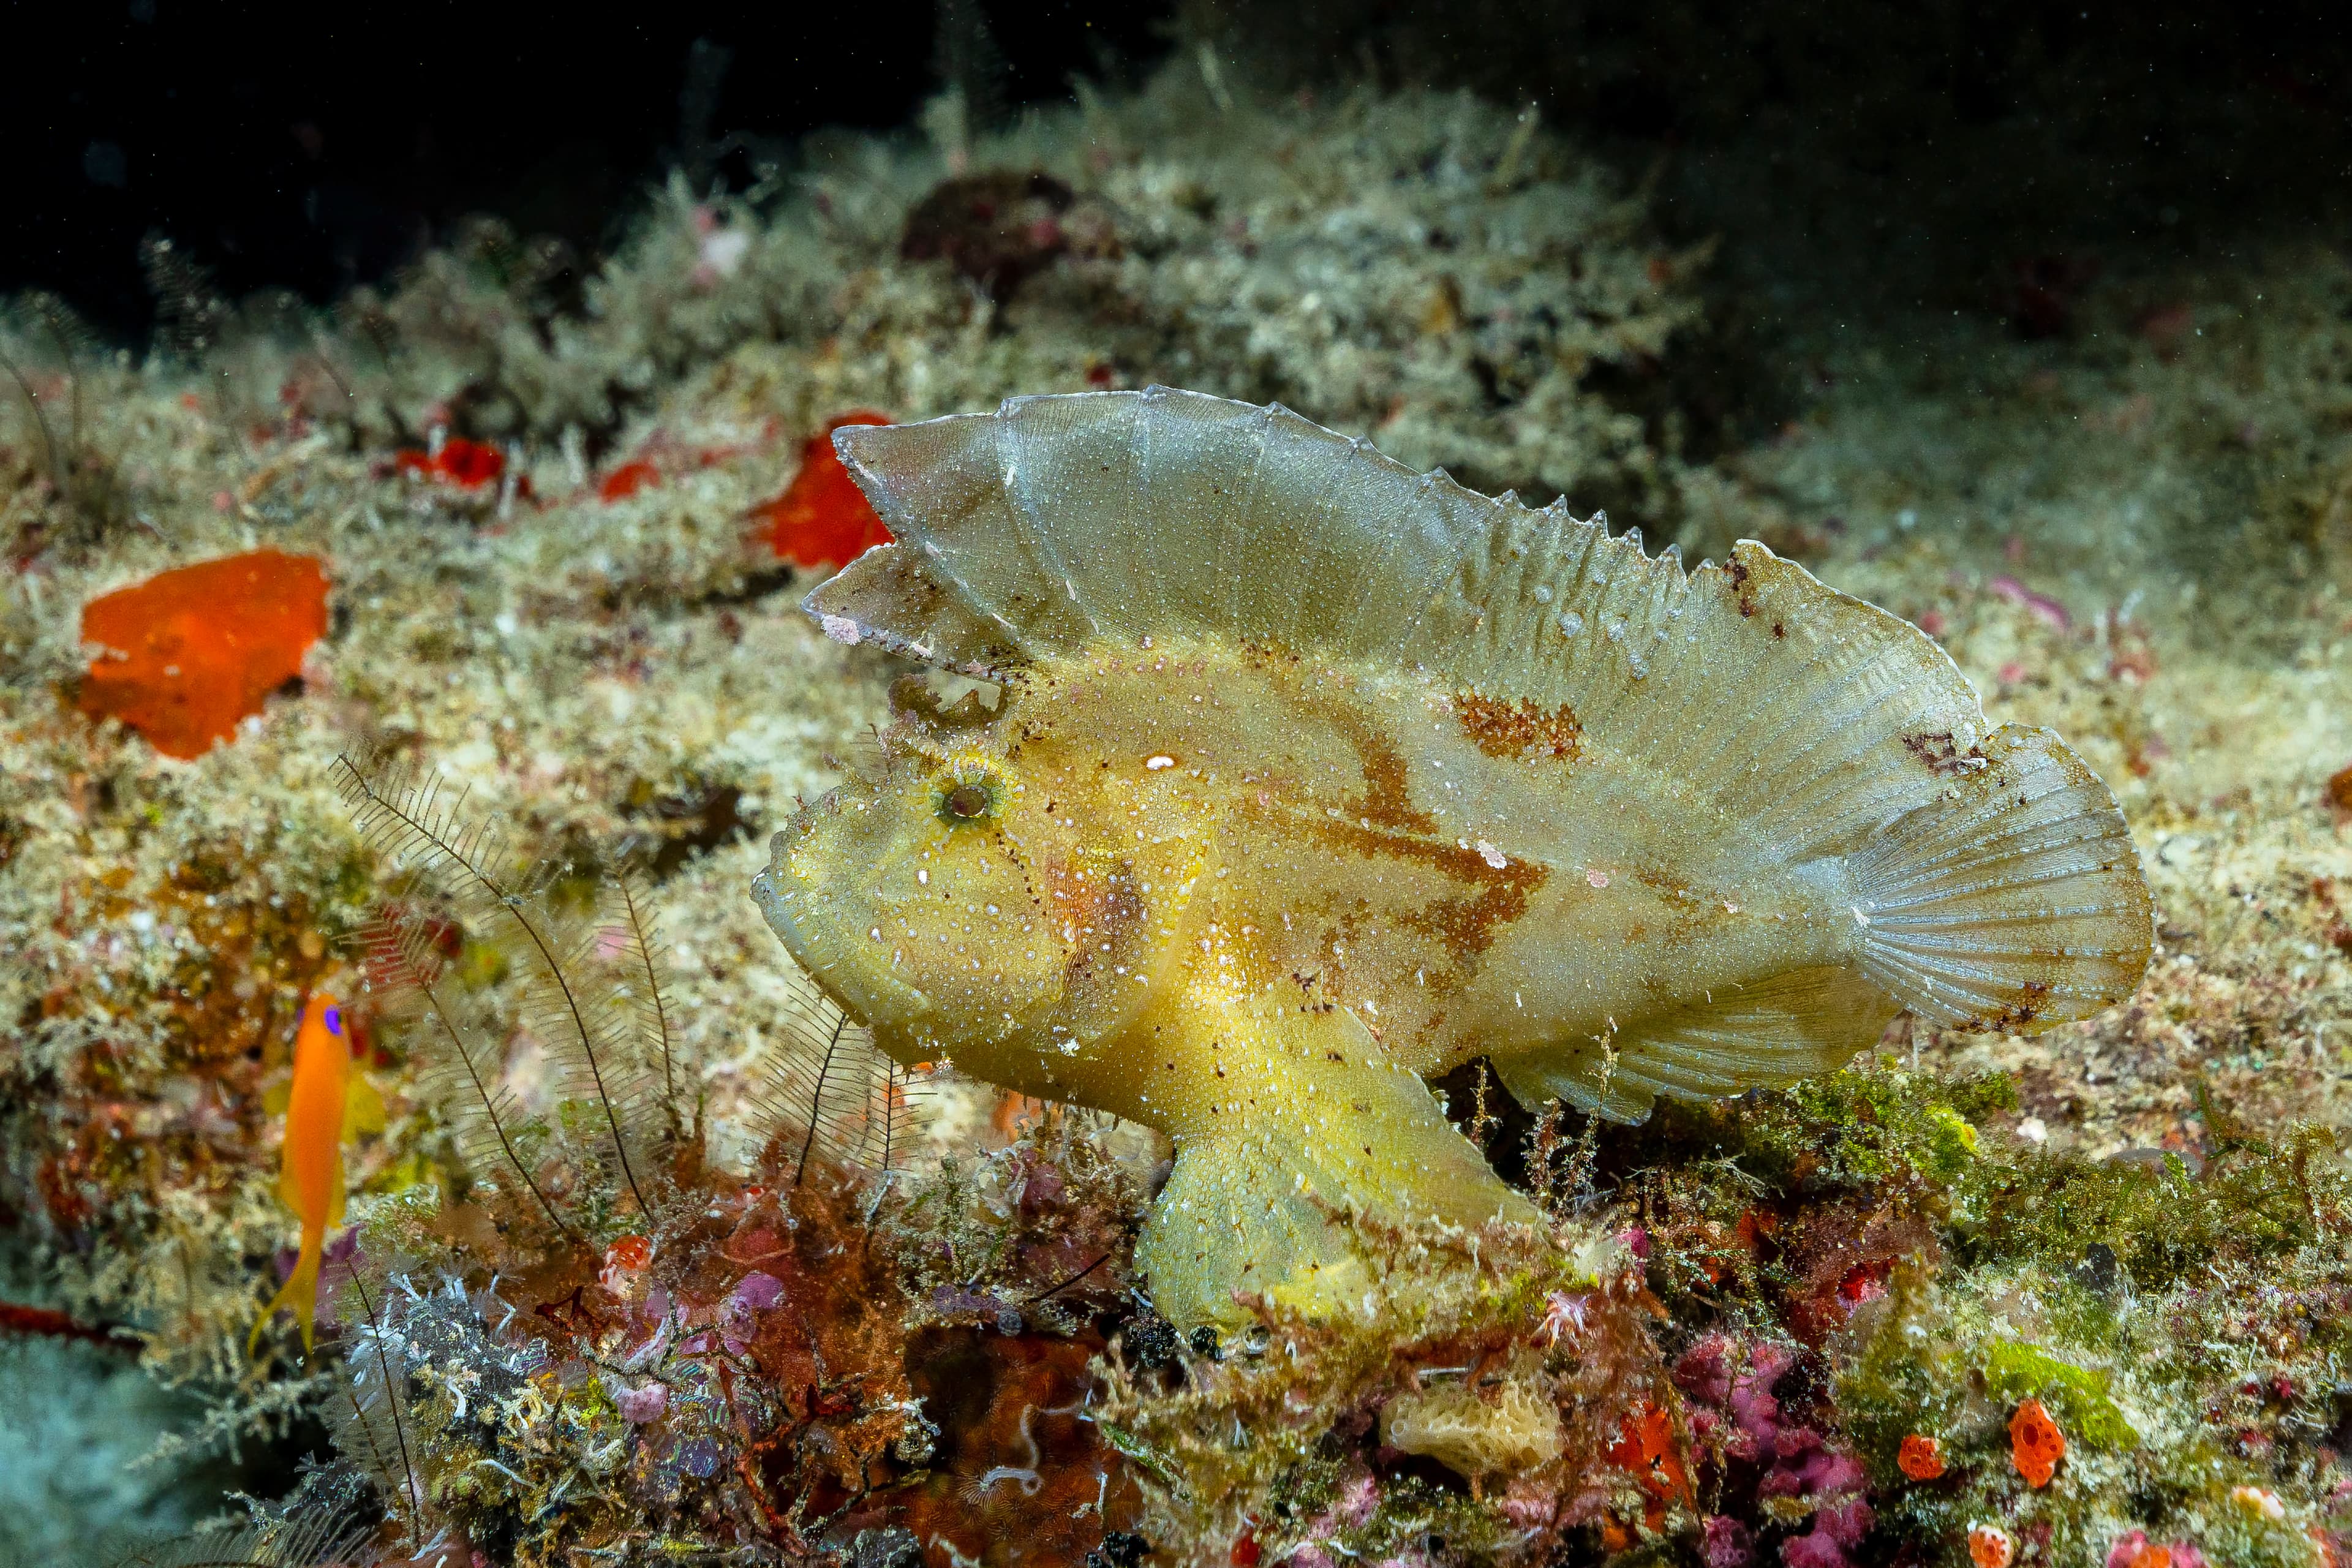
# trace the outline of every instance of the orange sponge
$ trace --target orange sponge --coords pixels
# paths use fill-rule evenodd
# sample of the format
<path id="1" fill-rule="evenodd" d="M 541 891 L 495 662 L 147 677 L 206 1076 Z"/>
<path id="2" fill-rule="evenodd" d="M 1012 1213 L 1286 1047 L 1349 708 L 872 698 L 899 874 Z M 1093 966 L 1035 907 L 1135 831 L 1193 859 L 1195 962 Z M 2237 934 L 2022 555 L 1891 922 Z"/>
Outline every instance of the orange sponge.
<path id="1" fill-rule="evenodd" d="M 79 708 L 92 716 L 118 718 L 167 755 L 191 760 L 233 734 L 240 719 L 261 711 L 267 694 L 299 674 L 305 650 L 325 632 L 327 579 L 320 560 L 264 549 L 179 568 L 89 601 L 82 610 L 81 640 L 99 648 L 80 689 Z"/>
<path id="2" fill-rule="evenodd" d="M 887 415 L 859 409 L 832 419 L 805 446 L 801 469 L 781 497 L 758 508 L 754 515 L 766 522 L 773 554 L 803 568 L 838 568 L 872 547 L 891 542 L 891 536 L 844 467 L 832 445 L 832 432 L 848 425 L 882 425 L 893 423 Z"/>

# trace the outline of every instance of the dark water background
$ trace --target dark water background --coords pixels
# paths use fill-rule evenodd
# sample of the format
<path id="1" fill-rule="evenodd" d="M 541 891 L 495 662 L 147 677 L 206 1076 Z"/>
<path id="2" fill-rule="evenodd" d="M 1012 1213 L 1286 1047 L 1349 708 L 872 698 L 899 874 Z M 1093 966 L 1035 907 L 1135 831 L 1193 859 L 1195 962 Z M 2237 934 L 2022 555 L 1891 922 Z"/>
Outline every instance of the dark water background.
<path id="1" fill-rule="evenodd" d="M 2114 250 L 2194 252 L 2291 230 L 2352 244 L 2343 215 L 2352 175 L 2352 17 L 2325 5 L 1976 2 L 1799 4 L 1325 0 L 1320 3 L 868 0 L 854 5 L 556 7 L 488 5 L 322 5 L 104 0 L 89 6 L 10 5 L 11 77 L 0 110 L 11 180 L 0 289 L 53 289 L 110 335 L 135 342 L 152 320 L 138 241 L 161 233 L 235 294 L 288 286 L 321 303 L 353 283 L 382 281 L 471 212 L 569 241 L 587 266 L 619 236 L 646 185 L 672 168 L 740 188 L 793 160 L 797 139 L 821 125 L 897 128 L 950 76 L 1004 113 L 1070 97 L 1073 74 L 1117 83 L 1202 40 L 1258 79 L 1465 85 L 1507 102 L 1527 102 L 1639 175 L 1663 161 L 1659 219 L 1691 235 L 1752 222 L 1721 174 L 1752 197 L 1757 168 L 1770 170 L 1777 216 L 1822 246 L 1792 265 L 1853 268 L 1852 287 L 2010 315 L 2021 332 L 2063 331 L 2066 289 Z"/>

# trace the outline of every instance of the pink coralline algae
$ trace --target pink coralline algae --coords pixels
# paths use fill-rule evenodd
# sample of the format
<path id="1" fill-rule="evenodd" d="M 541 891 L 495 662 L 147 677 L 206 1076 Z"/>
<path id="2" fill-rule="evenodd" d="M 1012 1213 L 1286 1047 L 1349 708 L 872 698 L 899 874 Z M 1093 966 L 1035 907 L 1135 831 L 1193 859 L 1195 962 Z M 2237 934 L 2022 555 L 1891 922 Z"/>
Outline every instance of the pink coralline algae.
<path id="1" fill-rule="evenodd" d="M 753 1311 L 771 1310 L 781 1301 L 784 1294 L 784 1287 L 781 1280 L 764 1272 L 754 1272 L 745 1277 L 736 1285 L 732 1300 Z"/>
<path id="2" fill-rule="evenodd" d="M 666 1411 L 668 1402 L 667 1391 L 660 1383 L 650 1383 L 640 1388 L 625 1389 L 615 1396 L 615 1405 L 624 1419 L 634 1425 L 643 1425 L 658 1419 Z"/>
<path id="3" fill-rule="evenodd" d="M 1858 1546 L 1872 1526 L 1874 1515 L 1866 1501 L 1858 1495 L 1840 1502 L 1824 1504 L 1815 1511 L 1811 1531 L 1783 1542 L 1780 1554 L 1786 1568 L 1849 1568 L 1848 1551 Z"/>
<path id="4" fill-rule="evenodd" d="M 1721 1332 L 1706 1335 L 1683 1354 L 1674 1369 L 1674 1381 L 1690 1402 L 1689 1417 L 1694 1436 L 1729 1464 L 1744 1461 L 1762 1466 L 1752 1493 L 1759 1503 L 1777 1499 L 1811 1504 L 1811 1528 L 1780 1542 L 1780 1555 L 1786 1568 L 1851 1568 L 1850 1552 L 1871 1530 L 1874 1515 L 1864 1497 L 1865 1475 L 1855 1457 L 1834 1447 L 1815 1428 L 1789 1417 L 1773 1386 L 1798 1364 L 1797 1348 L 1771 1341 L 1741 1342 Z M 1727 1514 L 1708 1520 L 1701 1546 L 1709 1568 L 1740 1568 L 1752 1553 L 1747 1525 Z M 1759 1512 L 1785 1517 L 1784 1505 Z"/>

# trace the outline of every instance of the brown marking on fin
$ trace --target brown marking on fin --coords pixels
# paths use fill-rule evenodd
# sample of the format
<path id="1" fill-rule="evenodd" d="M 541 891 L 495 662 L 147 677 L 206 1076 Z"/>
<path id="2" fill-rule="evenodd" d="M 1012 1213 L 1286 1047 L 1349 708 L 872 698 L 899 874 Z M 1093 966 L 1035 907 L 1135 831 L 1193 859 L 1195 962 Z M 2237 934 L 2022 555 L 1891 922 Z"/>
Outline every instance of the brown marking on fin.
<path id="1" fill-rule="evenodd" d="M 1362 795 L 1343 805 L 1347 814 L 1379 827 L 1412 834 L 1435 834 L 1439 826 L 1433 817 L 1412 805 L 1404 759 L 1393 742 L 1363 713 L 1348 701 L 1322 704 L 1323 713 L 1336 732 L 1356 751 L 1365 785 Z"/>
<path id="2" fill-rule="evenodd" d="M 2039 1016 L 2053 989 L 2051 982 L 2037 979 L 2024 983 L 2017 1000 L 1996 1015 L 1967 1020 L 1956 1027 L 1962 1032 L 1991 1032 L 2012 1033 L 2020 1031 Z"/>
<path id="3" fill-rule="evenodd" d="M 1986 765 L 1987 761 L 1980 745 L 1973 745 L 1962 751 L 1950 730 L 1903 736 L 1903 744 L 1919 763 L 1936 775 L 1948 776 L 1971 773 Z"/>
<path id="4" fill-rule="evenodd" d="M 1660 867 L 1637 865 L 1631 869 L 1631 877 L 1657 893 L 1669 912 L 1663 937 L 1669 942 L 1685 942 L 1724 917 L 1726 900 L 1718 889 L 1703 893 L 1692 888 L 1685 879 Z"/>
<path id="5" fill-rule="evenodd" d="M 1739 613 L 1744 617 L 1753 617 L 1757 613 L 1758 607 L 1748 587 L 1748 581 L 1752 574 L 1750 569 L 1735 554 L 1725 568 L 1732 582 Z"/>
<path id="6" fill-rule="evenodd" d="M 1456 720 L 1463 731 L 1483 754 L 1502 759 L 1511 758 L 1575 760 L 1580 752 L 1581 724 L 1572 708 L 1565 703 L 1547 713 L 1529 700 L 1520 699 L 1516 704 L 1470 692 L 1455 697 Z"/>

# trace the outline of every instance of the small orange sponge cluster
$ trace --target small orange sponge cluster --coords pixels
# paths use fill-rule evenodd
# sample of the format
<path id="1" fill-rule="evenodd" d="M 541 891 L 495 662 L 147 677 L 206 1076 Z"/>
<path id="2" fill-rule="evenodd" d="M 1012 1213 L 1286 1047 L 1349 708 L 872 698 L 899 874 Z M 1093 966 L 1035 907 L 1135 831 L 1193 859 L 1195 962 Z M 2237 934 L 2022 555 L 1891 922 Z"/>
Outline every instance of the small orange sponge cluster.
<path id="1" fill-rule="evenodd" d="M 1919 1434 L 1911 1434 L 1902 1438 L 1897 1459 L 1898 1467 L 1906 1477 L 1916 1482 L 1938 1479 L 1947 1471 L 1941 1443 L 1937 1438 Z"/>
<path id="2" fill-rule="evenodd" d="M 326 575 L 317 558 L 264 549 L 175 569 L 89 601 L 82 611 L 80 640 L 99 648 L 82 684 L 79 704 L 86 714 L 119 719 L 167 755 L 191 760 L 233 734 L 242 718 L 260 712 L 268 694 L 299 672 L 305 652 L 326 630 Z"/>
<path id="3" fill-rule="evenodd" d="M 754 515 L 765 522 L 773 553 L 779 558 L 806 568 L 837 568 L 854 560 L 870 547 L 889 542 L 892 538 L 840 460 L 830 439 L 834 431 L 850 425 L 885 425 L 892 422 L 887 415 L 858 409 L 831 419 L 805 446 L 800 470 L 782 496 L 758 508 Z"/>
<path id="4" fill-rule="evenodd" d="M 2050 1413 L 2039 1399 L 2029 1398 L 2021 1403 L 2010 1422 L 2013 1466 L 2031 1486 L 2037 1489 L 2049 1484 L 2067 1449 L 2065 1437 Z"/>

